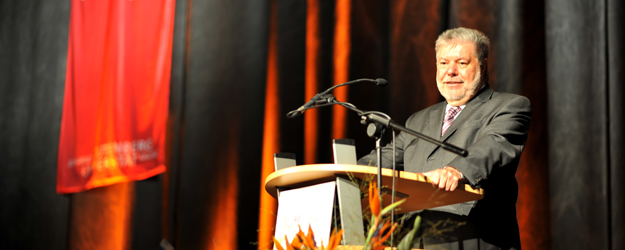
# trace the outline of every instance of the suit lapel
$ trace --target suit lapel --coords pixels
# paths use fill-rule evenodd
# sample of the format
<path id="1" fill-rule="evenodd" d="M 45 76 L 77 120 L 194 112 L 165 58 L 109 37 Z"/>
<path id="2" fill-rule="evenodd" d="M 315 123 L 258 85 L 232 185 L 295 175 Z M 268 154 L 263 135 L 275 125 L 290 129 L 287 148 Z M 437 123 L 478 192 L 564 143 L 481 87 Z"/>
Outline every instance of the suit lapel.
<path id="1" fill-rule="evenodd" d="M 483 103 L 489 100 L 492 95 L 493 90 L 487 85 L 478 93 L 478 95 L 471 100 L 470 100 L 462 111 L 454 121 L 446 132 L 444 136 L 442 137 L 442 141 L 446 141 L 460 126 L 472 116 L 472 113 L 476 111 L 481 105 Z"/>
<path id="2" fill-rule="evenodd" d="M 423 125 L 425 125 L 425 128 L 422 133 L 425 135 L 434 139 L 439 139 L 441 134 L 444 112 L 445 112 L 446 102 L 442 102 L 435 105 L 429 112 L 427 119 Z M 434 144 L 425 142 L 419 146 L 420 150 L 419 151 L 422 159 L 425 159 L 438 147 Z"/>
<path id="3" fill-rule="evenodd" d="M 433 109 L 430 113 L 429 121 L 427 125 L 428 126 L 426 135 L 435 139 L 440 138 L 441 134 L 444 116 L 445 114 L 446 102 L 444 102 L 437 104 L 438 106 Z"/>
<path id="4" fill-rule="evenodd" d="M 448 129 L 445 134 L 441 138 L 442 125 L 445 113 L 446 102 L 444 102 L 438 107 L 434 109 L 430 115 L 430 119 L 431 123 L 429 124 L 430 130 L 436 130 L 437 134 L 433 134 L 434 131 L 430 131 L 427 135 L 436 138 L 440 138 L 443 142 L 453 135 L 456 130 L 466 121 L 472 116 L 472 113 L 479 109 L 482 103 L 486 102 L 491 98 L 493 91 L 487 84 L 473 99 L 469 101 L 465 107 Z M 424 150 L 428 158 L 440 147 L 430 143 L 427 145 Z"/>

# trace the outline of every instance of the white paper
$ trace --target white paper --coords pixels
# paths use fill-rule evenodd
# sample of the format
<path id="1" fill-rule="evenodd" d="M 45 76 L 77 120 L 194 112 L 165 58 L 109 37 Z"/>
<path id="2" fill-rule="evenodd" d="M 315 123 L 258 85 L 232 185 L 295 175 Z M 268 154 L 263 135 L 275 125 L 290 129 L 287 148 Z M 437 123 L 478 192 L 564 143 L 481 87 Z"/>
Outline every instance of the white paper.
<path id="1" fill-rule="evenodd" d="M 324 183 L 296 189 L 290 190 L 280 192 L 278 211 L 276 223 L 275 237 L 285 249 L 285 234 L 290 242 L 299 230 L 298 224 L 304 233 L 308 235 L 308 228 L 310 224 L 314 233 L 316 245 L 321 246 L 322 241 L 324 246 L 328 244 L 330 234 L 335 188 L 335 181 Z"/>

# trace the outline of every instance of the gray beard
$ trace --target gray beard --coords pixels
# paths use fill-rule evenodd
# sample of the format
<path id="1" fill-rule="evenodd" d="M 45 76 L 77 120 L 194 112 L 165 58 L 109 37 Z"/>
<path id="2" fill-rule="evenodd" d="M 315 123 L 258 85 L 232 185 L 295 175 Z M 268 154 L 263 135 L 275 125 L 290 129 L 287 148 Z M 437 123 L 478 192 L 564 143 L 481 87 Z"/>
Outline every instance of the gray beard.
<path id="1" fill-rule="evenodd" d="M 478 71 L 478 73 L 472 83 L 471 92 L 464 92 L 459 95 L 455 96 L 452 96 L 448 93 L 444 93 L 442 89 L 442 83 L 437 80 L 437 84 L 439 91 L 443 97 L 447 100 L 450 100 L 455 101 L 460 100 L 466 96 L 466 94 L 475 94 L 477 90 L 481 87 L 481 71 Z"/>

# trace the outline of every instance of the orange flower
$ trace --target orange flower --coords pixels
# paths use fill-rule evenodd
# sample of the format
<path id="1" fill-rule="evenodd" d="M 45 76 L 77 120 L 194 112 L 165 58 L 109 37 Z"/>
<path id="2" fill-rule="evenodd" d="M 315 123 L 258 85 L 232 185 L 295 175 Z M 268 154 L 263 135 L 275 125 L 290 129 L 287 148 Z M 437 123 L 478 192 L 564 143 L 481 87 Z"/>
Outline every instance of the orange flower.
<path id="1" fill-rule="evenodd" d="M 290 245 L 294 248 L 296 249 L 300 249 L 304 244 L 304 240 L 305 236 L 300 226 L 298 233 L 294 236 L 292 241 Z"/>
<path id="2" fill-rule="evenodd" d="M 375 182 L 371 182 L 369 186 L 369 199 L 370 209 L 373 215 L 373 216 L 378 217 L 380 213 L 381 208 L 381 204 L 378 190 L 377 185 Z"/>
<path id="3" fill-rule="evenodd" d="M 372 238 L 370 244 L 371 245 L 373 250 L 384 249 L 385 247 L 386 246 L 382 245 L 392 234 L 396 228 L 398 224 L 396 223 L 392 226 L 390 230 L 386 230 L 391 226 L 390 221 L 387 220 L 375 234 L 377 235 L 373 237 Z M 385 231 L 387 232 L 383 235 L 382 235 Z"/>
<path id="4" fill-rule="evenodd" d="M 369 199 L 371 214 L 372 212 L 371 224 L 365 243 L 365 249 L 372 250 L 377 250 L 386 248 L 383 244 L 392 234 L 397 226 L 396 222 L 391 228 L 391 222 L 388 220 L 383 218 L 384 215 L 390 212 L 406 201 L 405 199 L 396 202 L 382 209 L 382 206 L 376 182 L 371 182 L 369 188 Z"/>
<path id="5" fill-rule="evenodd" d="M 292 241 L 290 245 L 288 242 L 288 240 L 286 235 L 285 234 L 285 239 L 287 250 L 295 250 L 295 248 L 293 247 L 293 243 Z M 294 237 L 294 241 L 293 239 L 294 242 L 297 237 Z"/>
<path id="6" fill-rule="evenodd" d="M 284 249 L 279 242 L 274 236 L 273 239 L 274 244 L 278 250 L 284 250 Z"/>
<path id="7" fill-rule="evenodd" d="M 322 250 L 333 250 L 338 247 L 342 238 L 343 231 L 342 229 L 337 232 L 336 233 L 336 228 L 334 228 L 332 233 L 327 246 L 327 249 L 324 249 L 322 246 Z"/>
<path id="8" fill-rule="evenodd" d="M 286 246 L 286 250 L 318 250 L 316 249 L 325 250 L 333 250 L 337 248 L 342 238 L 343 230 L 341 230 L 337 233 L 335 228 L 332 233 L 330 237 L 328 245 L 325 247 L 317 248 L 314 238 L 314 234 L 310 225 L 309 226 L 308 233 L 309 234 L 305 235 L 300 226 L 299 231 L 294 237 L 290 245 L 287 238 L 285 235 Z M 274 238 L 273 240 L 275 245 L 278 250 L 285 250 L 280 244 L 278 240 Z"/>
<path id="9" fill-rule="evenodd" d="M 389 238 L 396 228 L 397 227 L 397 223 L 394 223 L 394 224 L 391 228 L 386 234 L 379 238 L 378 243 L 378 245 L 382 244 L 384 242 Z M 390 222 L 388 221 L 387 221 L 384 226 L 380 231 L 380 233 L 384 232 L 390 226 Z"/>
<path id="10" fill-rule="evenodd" d="M 310 223 L 309 225 L 308 234 L 305 236 L 304 237 L 300 227 L 300 231 L 304 239 L 304 244 L 309 248 L 313 250 L 316 244 L 314 238 L 314 234 L 312 230 Z"/>

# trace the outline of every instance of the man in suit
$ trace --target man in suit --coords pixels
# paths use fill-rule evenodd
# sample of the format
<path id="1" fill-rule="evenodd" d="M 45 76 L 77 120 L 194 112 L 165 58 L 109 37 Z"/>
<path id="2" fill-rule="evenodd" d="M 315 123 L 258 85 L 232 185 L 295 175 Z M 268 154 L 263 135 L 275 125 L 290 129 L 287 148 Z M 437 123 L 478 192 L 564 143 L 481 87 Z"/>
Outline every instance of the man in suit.
<path id="1" fill-rule="evenodd" d="M 518 190 L 515 174 L 527 137 L 531 119 L 531 109 L 529 99 L 514 94 L 494 92 L 488 84 L 487 66 L 489 39 L 480 31 L 464 28 L 446 30 L 438 38 L 435 44 L 437 69 L 436 80 L 439 91 L 446 100 L 413 114 L 406 122 L 406 127 L 433 138 L 467 149 L 468 157 L 459 156 L 405 133 L 400 133 L 396 138 L 396 159 L 404 171 L 422 173 L 430 179 L 434 186 L 446 191 L 452 191 L 461 185 L 467 184 L 484 189 L 485 197 L 480 200 L 409 213 L 403 227 L 411 226 L 411 222 L 417 214 L 423 218 L 420 227 L 420 238 L 416 246 L 428 249 L 521 249 L 515 206 Z M 382 165 L 388 168 L 392 166 L 392 143 L 383 148 Z M 361 165 L 376 165 L 376 156 L 374 152 L 358 160 Z"/>

